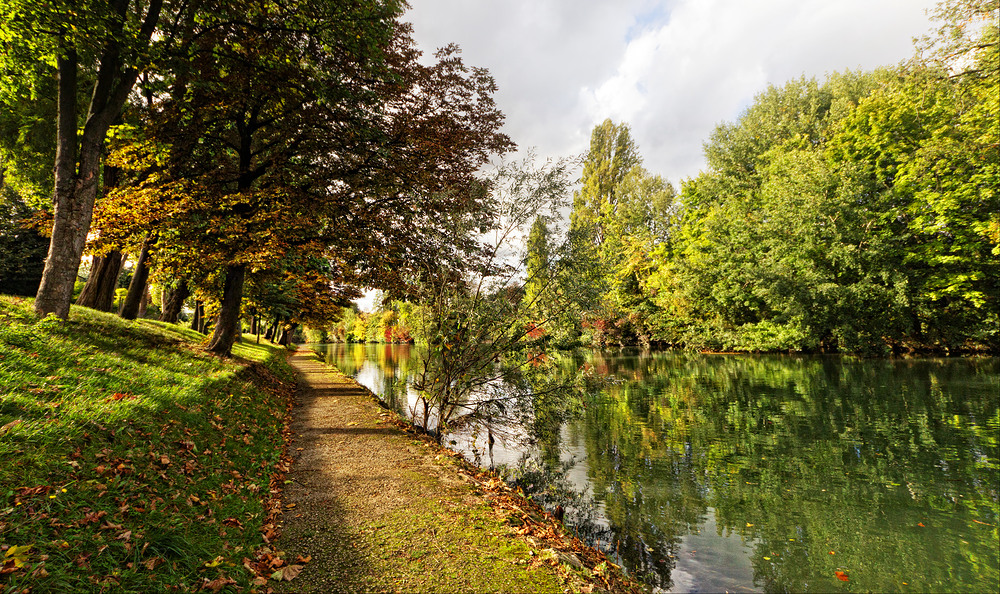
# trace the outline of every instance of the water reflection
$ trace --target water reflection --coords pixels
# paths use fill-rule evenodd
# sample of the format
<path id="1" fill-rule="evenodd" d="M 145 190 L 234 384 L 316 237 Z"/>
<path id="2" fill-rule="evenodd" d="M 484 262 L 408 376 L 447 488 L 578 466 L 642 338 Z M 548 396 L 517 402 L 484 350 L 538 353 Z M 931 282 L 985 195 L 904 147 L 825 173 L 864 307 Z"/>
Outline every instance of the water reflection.
<path id="1" fill-rule="evenodd" d="M 714 356 L 627 352 L 590 352 L 566 358 L 562 367 L 567 374 L 587 364 L 597 376 L 613 379 L 587 394 L 572 415 L 535 406 L 535 418 L 527 423 L 535 445 L 499 447 L 495 455 L 521 469 L 511 477 L 532 487 L 540 502 L 567 507 L 567 521 L 583 537 L 616 555 L 624 566 L 659 589 L 682 591 L 995 591 L 1000 585 L 998 566 L 998 455 L 1000 451 L 1000 366 L 997 359 L 866 361 L 837 358 L 774 356 Z M 406 389 L 409 347 L 351 345 L 330 351 L 329 360 L 398 406 L 411 401 Z M 456 447 L 470 454 L 483 445 L 474 438 L 458 436 Z"/>

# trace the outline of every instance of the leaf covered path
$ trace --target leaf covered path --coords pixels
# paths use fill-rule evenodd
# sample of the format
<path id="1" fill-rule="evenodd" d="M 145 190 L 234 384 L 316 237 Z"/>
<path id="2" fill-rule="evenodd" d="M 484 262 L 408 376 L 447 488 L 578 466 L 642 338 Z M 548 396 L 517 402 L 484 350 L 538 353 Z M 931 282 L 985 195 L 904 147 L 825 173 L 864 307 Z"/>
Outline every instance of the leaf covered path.
<path id="1" fill-rule="evenodd" d="M 539 540 L 526 536 L 530 513 L 514 506 L 514 512 L 490 505 L 488 500 L 502 498 L 503 488 L 482 488 L 483 477 L 425 437 L 405 431 L 395 414 L 380 407 L 365 388 L 319 361 L 313 352 L 300 349 L 288 358 L 298 375 L 299 387 L 291 427 L 289 450 L 294 460 L 285 484 L 282 534 L 275 544 L 290 559 L 308 559 L 294 579 L 282 582 L 278 590 L 300 592 L 404 591 L 409 592 L 530 592 L 598 591 L 610 585 L 602 573 L 558 562 Z M 544 521 L 535 511 L 535 524 Z M 524 520 L 518 529 L 517 515 Z"/>

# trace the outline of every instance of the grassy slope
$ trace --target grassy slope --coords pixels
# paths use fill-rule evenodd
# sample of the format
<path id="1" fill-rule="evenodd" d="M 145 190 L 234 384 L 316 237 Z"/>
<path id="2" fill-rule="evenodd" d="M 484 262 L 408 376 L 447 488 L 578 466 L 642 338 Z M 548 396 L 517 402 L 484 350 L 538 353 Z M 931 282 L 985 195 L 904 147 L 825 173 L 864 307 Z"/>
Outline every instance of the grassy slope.
<path id="1" fill-rule="evenodd" d="M 0 592 L 31 587 L 32 592 L 104 591 L 141 591 L 252 586 L 255 576 L 243 566 L 245 556 L 257 562 L 264 543 L 260 530 L 269 517 L 263 500 L 268 496 L 271 476 L 283 448 L 282 431 L 291 378 L 278 349 L 246 343 L 234 348 L 235 360 L 223 360 L 204 353 L 197 345 L 204 337 L 175 326 L 146 321 L 131 322 L 83 308 L 74 308 L 65 326 L 54 319 L 38 320 L 30 313 L 30 300 L 0 296 L 0 547 L 3 551 Z"/>

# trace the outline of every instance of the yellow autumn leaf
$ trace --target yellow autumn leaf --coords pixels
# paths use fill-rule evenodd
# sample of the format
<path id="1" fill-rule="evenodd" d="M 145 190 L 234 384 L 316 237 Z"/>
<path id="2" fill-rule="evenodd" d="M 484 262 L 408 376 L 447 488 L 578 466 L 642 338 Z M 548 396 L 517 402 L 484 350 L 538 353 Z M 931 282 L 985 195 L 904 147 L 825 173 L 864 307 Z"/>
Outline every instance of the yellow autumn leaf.
<path id="1" fill-rule="evenodd" d="M 224 558 L 222 556 L 218 556 L 212 561 L 204 563 L 206 567 L 216 567 L 218 566 L 224 562 Z"/>
<path id="2" fill-rule="evenodd" d="M 16 568 L 21 568 L 26 564 L 28 555 L 34 545 L 28 545 L 18 546 L 16 545 L 9 548 L 3 557 L 8 560 L 13 560 Z"/>

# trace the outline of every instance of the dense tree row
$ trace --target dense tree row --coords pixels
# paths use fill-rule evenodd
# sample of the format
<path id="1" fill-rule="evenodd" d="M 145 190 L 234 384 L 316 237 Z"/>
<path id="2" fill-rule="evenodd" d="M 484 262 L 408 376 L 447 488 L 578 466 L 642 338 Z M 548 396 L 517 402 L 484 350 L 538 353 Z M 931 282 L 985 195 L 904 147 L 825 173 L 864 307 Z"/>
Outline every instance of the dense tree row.
<path id="1" fill-rule="evenodd" d="M 421 60 L 401 16 L 405 3 L 394 0 L 265 3 L 116 0 L 73 11 L 74 2 L 0 2 L 3 83 L 0 87 L 0 232 L 8 258 L 0 269 L 4 290 L 26 292 L 41 275 L 36 310 L 65 317 L 74 288 L 81 289 L 78 303 L 135 317 L 155 286 L 164 320 L 175 321 L 185 300 L 194 301 L 196 327 L 213 329 L 210 349 L 227 354 L 245 319 L 326 328 L 346 314 L 336 334 L 342 340 L 409 341 L 435 328 L 416 320 L 434 306 L 431 287 L 466 286 L 492 276 L 488 294 L 530 341 L 554 346 L 658 343 L 716 350 L 884 352 L 917 349 L 997 349 L 1000 344 L 1000 75 L 996 0 L 979 0 L 938 8 L 939 30 L 919 43 L 916 57 L 898 67 L 835 74 L 820 82 L 803 78 L 764 91 L 736 122 L 719 125 L 705 144 L 708 168 L 676 192 L 670 183 L 646 170 L 628 126 L 607 121 L 595 128 L 565 234 L 558 229 L 558 216 L 517 212 L 528 246 L 502 256 L 481 238 L 504 225 L 504 189 L 477 171 L 489 158 L 512 149 L 491 96 L 496 87 L 486 71 L 464 66 L 455 47 L 444 48 L 431 64 Z M 365 286 L 387 289 L 387 304 L 371 317 L 342 309 Z M 549 183 L 526 170 L 508 178 L 525 197 Z M 85 287 L 76 277 L 87 238 L 93 258 Z M 519 287 L 502 265 L 517 251 L 521 255 Z M 128 291 L 115 299 L 125 261 L 131 261 Z M 44 273 L 31 268 L 51 232 Z"/>
<path id="2" fill-rule="evenodd" d="M 514 144 L 499 131 L 503 119 L 492 100 L 495 85 L 486 70 L 465 67 L 455 46 L 440 49 L 432 63 L 422 60 L 401 17 L 406 3 L 392 0 L 263 3 L 141 1 L 35 3 L 7 0 L 0 5 L 5 129 L 16 129 L 0 149 L 7 187 L 38 205 L 41 192 L 52 191 L 51 242 L 35 305 L 37 311 L 66 317 L 86 239 L 95 257 L 81 303 L 107 309 L 125 253 L 135 254 L 133 280 L 121 314 L 133 318 L 151 280 L 175 291 L 174 306 L 190 293 L 208 304 L 214 329 L 210 350 L 228 354 L 245 314 L 319 325 L 332 321 L 361 285 L 390 287 L 404 284 L 415 269 L 445 253 L 439 241 L 444 236 L 458 254 L 472 250 L 471 238 L 433 233 L 452 216 L 478 217 L 487 225 L 491 213 L 475 171 L 492 156 L 510 150 Z M 36 120 L 57 123 L 32 153 Z M 48 155 L 56 163 L 54 185 L 38 174 Z"/>
<path id="3" fill-rule="evenodd" d="M 941 9 L 942 31 L 910 62 L 895 68 L 834 74 L 821 83 L 801 78 L 762 92 L 736 122 L 719 125 L 704 146 L 709 168 L 686 182 L 676 199 L 669 185 L 645 172 L 627 126 L 606 122 L 595 129 L 573 209 L 571 235 L 579 257 L 589 260 L 600 294 L 581 306 L 583 339 L 598 343 L 661 342 L 715 350 L 884 352 L 917 349 L 953 350 L 1000 348 L 1000 83 L 995 1 Z"/>

